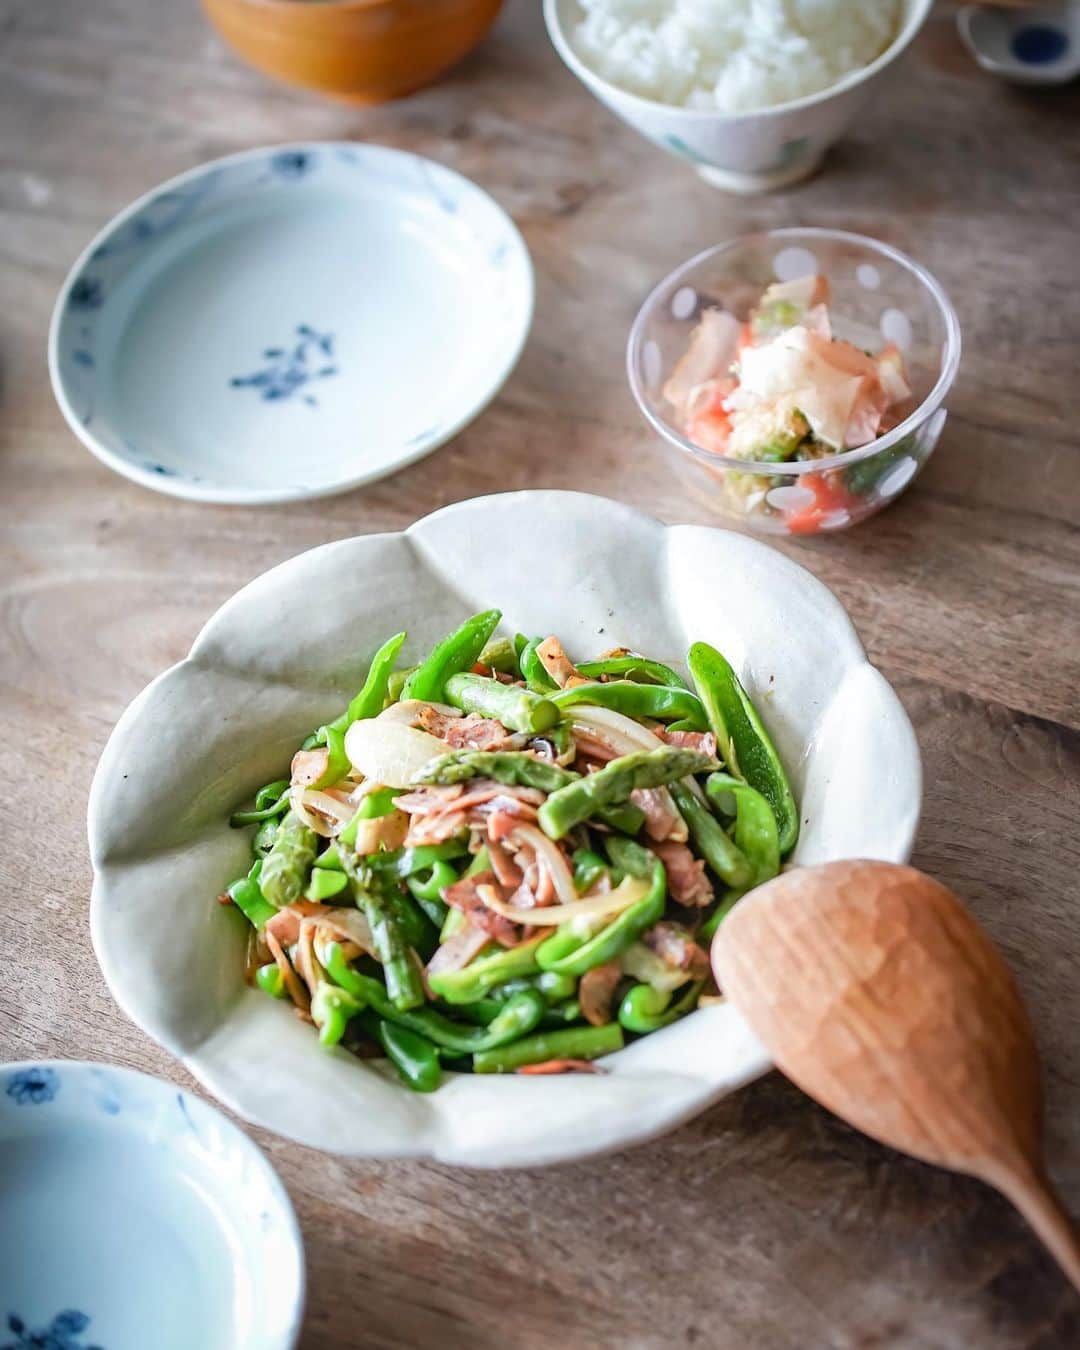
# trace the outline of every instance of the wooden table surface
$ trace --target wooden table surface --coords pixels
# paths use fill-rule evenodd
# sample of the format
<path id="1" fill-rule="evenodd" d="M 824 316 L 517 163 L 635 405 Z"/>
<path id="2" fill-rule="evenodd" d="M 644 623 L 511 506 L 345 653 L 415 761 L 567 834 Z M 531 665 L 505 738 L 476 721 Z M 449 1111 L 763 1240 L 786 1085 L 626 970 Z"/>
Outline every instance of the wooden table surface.
<path id="1" fill-rule="evenodd" d="M 1080 98 L 1076 89 L 1034 95 L 991 82 L 964 55 L 947 12 L 936 13 L 890 91 L 812 181 L 773 198 L 730 200 L 617 124 L 562 68 L 547 45 L 534 0 L 512 0 L 486 44 L 438 88 L 380 110 L 338 108 L 269 84 L 223 51 L 191 2 L 7 0 L 0 12 L 0 237 L 3 263 L 0 647 L 3 710 L 0 1057 L 101 1057 L 192 1084 L 112 1003 L 89 946 L 84 808 L 92 770 L 113 723 L 137 690 L 185 651 L 204 620 L 236 587 L 284 558 L 325 540 L 400 526 L 446 502 L 498 489 L 560 486 L 609 493 L 671 521 L 707 519 L 670 474 L 625 387 L 622 357 L 627 326 L 652 283 L 695 250 L 751 228 L 798 223 L 846 227 L 886 239 L 928 264 L 956 300 L 966 352 L 939 450 L 913 489 L 889 512 L 847 535 L 780 545 L 834 588 L 850 609 L 871 657 L 897 687 L 917 729 L 926 767 L 926 801 L 914 861 L 957 889 L 1005 949 L 1031 1005 L 1046 1063 L 1049 1166 L 1075 1212 L 1080 1200 L 1080 447 L 1067 416 L 1077 382 Z M 716 1347 L 1062 1347 L 1080 1344 L 1080 1303 L 1006 1204 L 981 1186 L 891 1154 L 844 1127 L 772 1074 L 659 1143 L 587 1165 L 479 1176 L 431 1165 L 347 1163 L 254 1131 L 286 1182 L 304 1227 L 310 1284 L 303 1347 L 589 1348 Z M 52 401 L 45 368 L 45 332 L 55 293 L 71 260 L 110 215 L 155 183 L 211 157 L 276 140 L 362 138 L 424 152 L 477 179 L 513 213 L 534 255 L 539 289 L 535 328 L 521 364 L 493 408 L 436 456 L 360 493 L 276 509 L 213 508 L 159 497 L 111 474 L 76 443 Z"/>

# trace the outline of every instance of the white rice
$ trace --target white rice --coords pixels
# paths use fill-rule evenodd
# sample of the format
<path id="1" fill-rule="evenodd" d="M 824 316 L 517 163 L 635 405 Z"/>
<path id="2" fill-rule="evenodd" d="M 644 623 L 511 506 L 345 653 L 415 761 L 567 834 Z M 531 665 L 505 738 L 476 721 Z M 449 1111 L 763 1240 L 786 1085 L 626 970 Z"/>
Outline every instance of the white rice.
<path id="1" fill-rule="evenodd" d="M 601 77 L 629 92 L 661 103 L 734 113 L 775 105 L 828 89 L 844 75 L 870 64 L 897 36 L 903 0 L 577 0 L 583 15 L 571 37 L 580 58 Z"/>

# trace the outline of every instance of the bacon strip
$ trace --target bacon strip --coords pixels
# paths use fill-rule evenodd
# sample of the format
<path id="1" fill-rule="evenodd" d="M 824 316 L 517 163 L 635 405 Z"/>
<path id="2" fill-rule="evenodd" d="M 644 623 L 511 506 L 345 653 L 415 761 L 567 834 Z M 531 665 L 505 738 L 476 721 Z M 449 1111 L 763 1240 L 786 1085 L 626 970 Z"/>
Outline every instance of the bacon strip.
<path id="1" fill-rule="evenodd" d="M 706 874 L 704 861 L 696 858 L 685 844 L 670 841 L 654 845 L 653 850 L 665 865 L 669 891 L 674 900 L 689 907 L 700 908 L 710 904 L 714 898 L 714 890 Z"/>
<path id="2" fill-rule="evenodd" d="M 684 730 L 672 730 L 662 726 L 654 729 L 657 736 L 666 743 L 675 747 L 695 750 L 712 758 L 717 758 L 717 740 L 712 732 L 700 732 Z"/>
<path id="3" fill-rule="evenodd" d="M 279 941 L 270 932 L 263 930 L 267 947 L 282 974 L 285 987 L 296 1007 L 306 1015 L 310 1015 L 310 999 L 307 990 L 297 975 Z"/>
<path id="4" fill-rule="evenodd" d="M 550 677 L 562 688 L 589 682 L 580 673 L 570 660 L 557 637 L 552 634 L 536 647 L 536 654 Z"/>
<path id="5" fill-rule="evenodd" d="M 686 931 L 675 924 L 661 920 L 643 935 L 643 942 L 666 964 L 676 969 L 685 971 L 694 979 L 705 979 L 710 971 L 709 956 Z"/>
<path id="6" fill-rule="evenodd" d="M 307 750 L 298 750 L 291 761 L 291 785 L 296 786 L 309 786 L 317 781 L 326 771 L 329 761 L 329 751 L 326 746 Z"/>
<path id="7" fill-rule="evenodd" d="M 604 1068 L 589 1061 L 577 1059 L 554 1059 L 520 1067 L 514 1072 L 524 1075 L 543 1075 L 558 1074 L 570 1072 L 600 1074 L 607 1072 Z"/>
<path id="8" fill-rule="evenodd" d="M 617 986 L 622 977 L 622 970 L 618 961 L 613 960 L 588 970 L 581 978 L 578 989 L 578 997 L 582 1015 L 591 1025 L 598 1026 L 605 1025 L 612 1020 L 611 1003 Z"/>
<path id="9" fill-rule="evenodd" d="M 676 833 L 682 822 L 669 794 L 662 788 L 635 789 L 630 795 L 630 800 L 645 813 L 645 831 L 650 839 L 662 842 Z"/>
<path id="10" fill-rule="evenodd" d="M 461 969 L 467 965 L 488 945 L 490 938 L 486 931 L 471 924 L 468 924 L 440 945 L 427 964 L 426 971 L 427 975 Z"/>
<path id="11" fill-rule="evenodd" d="M 470 876 L 464 877 L 443 891 L 443 898 L 446 903 L 462 911 L 473 927 L 480 929 L 504 947 L 514 946 L 522 939 L 517 926 L 487 906 L 484 900 L 485 888 L 495 891 L 498 884 L 493 872 L 486 871 Z"/>

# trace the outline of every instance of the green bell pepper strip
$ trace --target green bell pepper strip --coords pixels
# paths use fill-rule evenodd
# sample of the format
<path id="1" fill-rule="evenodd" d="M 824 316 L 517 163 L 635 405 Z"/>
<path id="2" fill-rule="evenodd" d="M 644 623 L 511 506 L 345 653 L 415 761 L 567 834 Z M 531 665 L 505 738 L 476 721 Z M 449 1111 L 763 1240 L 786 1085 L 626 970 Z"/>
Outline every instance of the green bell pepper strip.
<path id="1" fill-rule="evenodd" d="M 597 933 L 569 952 L 565 951 L 565 944 L 555 943 L 562 930 L 543 942 L 537 953 L 537 962 L 541 969 L 580 977 L 594 967 L 612 960 L 663 916 L 666 896 L 666 873 L 660 859 L 653 859 L 648 890 L 643 897 L 631 905 Z"/>
<path id="2" fill-rule="evenodd" d="M 338 722 L 320 727 L 316 733 L 320 743 L 327 751 L 327 762 L 323 772 L 309 785 L 316 790 L 333 786 L 342 780 L 349 772 L 351 766 L 344 745 L 347 724 L 342 724 L 342 718 Z"/>
<path id="3" fill-rule="evenodd" d="M 467 1021 L 480 1026 L 488 1026 L 499 1014 L 505 1005 L 505 1000 L 499 1000 L 493 997 L 485 997 L 468 1004 L 461 1005 L 454 1010 Z"/>
<path id="4" fill-rule="evenodd" d="M 731 886 L 745 885 L 747 889 L 760 885 L 778 874 L 780 866 L 780 846 L 778 829 L 775 815 L 767 800 L 755 789 L 748 784 L 725 773 L 717 772 L 710 775 L 705 784 L 706 795 L 719 808 L 727 794 L 734 796 L 736 809 L 734 832 L 735 843 L 751 866 L 752 874 L 747 883 L 726 878 Z"/>
<path id="5" fill-rule="evenodd" d="M 450 1004 L 468 1003 L 485 996 L 498 985 L 516 977 L 532 974 L 540 969 L 537 959 L 537 951 L 545 939 L 537 938 L 487 956 L 480 956 L 460 970 L 440 972 L 429 975 L 428 982 L 433 992 Z"/>
<path id="6" fill-rule="evenodd" d="M 442 899 L 442 891 L 458 880 L 458 873 L 447 861 L 436 861 L 426 874 L 422 871 L 408 877 L 405 882 L 415 902 L 422 910 L 432 924 L 440 931 L 446 919 L 449 907 Z"/>
<path id="7" fill-rule="evenodd" d="M 536 648 L 545 640 L 541 638 L 531 638 L 526 644 L 519 656 L 519 668 L 528 688 L 533 692 L 543 696 L 558 690 L 559 686 L 547 671 L 537 654 Z"/>
<path id="8" fill-rule="evenodd" d="M 348 879 L 343 871 L 316 866 L 312 868 L 304 898 L 317 903 L 321 903 L 338 895 L 347 889 L 349 884 Z"/>
<path id="9" fill-rule="evenodd" d="M 718 809 L 723 809 L 727 795 L 734 797 L 736 814 L 734 830 L 735 842 L 750 864 L 751 876 L 744 884 L 733 886 L 702 926 L 698 937 L 711 939 L 726 916 L 746 892 L 768 880 L 779 872 L 780 854 L 778 831 L 774 812 L 763 796 L 747 784 L 729 775 L 717 772 L 706 779 L 706 793 Z"/>
<path id="10" fill-rule="evenodd" d="M 749 888 L 730 889 L 721 899 L 718 905 L 703 923 L 697 934 L 699 942 L 706 942 L 712 939 L 723 920 L 745 894 Z"/>
<path id="11" fill-rule="evenodd" d="M 659 721 L 677 720 L 690 722 L 696 730 L 704 731 L 707 727 L 705 710 L 697 695 L 685 689 L 623 680 L 605 683 L 576 684 L 548 696 L 561 712 L 578 705 L 590 705 L 612 710 L 637 720 L 647 718 Z"/>
<path id="12" fill-rule="evenodd" d="M 507 685 L 489 677 L 468 673 L 459 673 L 451 676 L 445 683 L 444 700 L 466 712 L 497 720 L 510 730 L 535 735 L 551 729 L 560 721 L 559 711 L 550 700 L 517 685 Z"/>
<path id="13" fill-rule="evenodd" d="M 277 817 L 271 817 L 260 824 L 252 839 L 252 851 L 255 858 L 264 859 L 269 854 L 276 839 L 279 821 Z"/>
<path id="14" fill-rule="evenodd" d="M 350 881 L 355 902 L 365 915 L 371 928 L 376 957 L 382 965 L 386 988 L 393 1006 L 403 1011 L 421 1006 L 425 1000 L 423 985 L 406 932 L 401 906 L 396 903 L 398 897 L 349 853 L 341 855 L 344 869 Z"/>
<path id="15" fill-rule="evenodd" d="M 379 981 L 352 969 L 347 962 L 339 944 L 331 943 L 324 950 L 324 968 L 331 979 L 355 1000 L 371 1009 L 386 1020 L 414 1031 L 443 1049 L 460 1054 L 470 1054 L 512 1041 L 534 1029 L 545 1011 L 544 1001 L 537 991 L 523 991 L 501 1006 L 498 1014 L 485 1026 L 468 1026 L 457 1023 L 431 1007 L 406 1011 L 396 1007 Z"/>
<path id="16" fill-rule="evenodd" d="M 538 813 L 540 827 L 551 839 L 560 839 L 571 829 L 605 808 L 627 800 L 633 790 L 663 786 L 683 778 L 715 767 L 715 760 L 694 750 L 665 747 L 651 751 L 636 751 L 612 760 L 598 771 L 569 784 L 548 796 Z"/>
<path id="17" fill-rule="evenodd" d="M 441 929 L 446 920 L 450 907 L 440 900 L 427 899 L 414 895 L 414 902 L 426 917 L 434 931 L 435 938 L 434 942 L 425 944 L 425 959 L 429 959 L 441 942 Z"/>
<path id="18" fill-rule="evenodd" d="M 577 668 L 581 675 L 591 680 L 597 680 L 602 676 L 617 676 L 630 680 L 681 689 L 689 691 L 689 685 L 676 671 L 662 663 L 633 654 L 604 658 L 591 661 L 577 663 Z"/>
<path id="19" fill-rule="evenodd" d="M 395 662 L 406 637 L 404 631 L 390 638 L 378 649 L 373 657 L 363 686 L 350 702 L 346 711 L 333 721 L 318 728 L 314 734 L 313 745 L 326 745 L 328 752 L 327 768 L 311 786 L 318 788 L 330 786 L 339 781 L 348 773 L 350 765 L 344 747 L 345 733 L 353 722 L 374 717 L 381 711 L 386 700 L 388 683 Z"/>
<path id="20" fill-rule="evenodd" d="M 515 994 L 526 989 L 536 989 L 541 993 L 549 1007 L 573 998 L 577 991 L 577 978 L 549 971 L 542 971 L 538 974 L 509 980 L 492 989 L 490 996 L 491 1001 L 504 1002 Z"/>
<path id="21" fill-rule="evenodd" d="M 439 928 L 429 920 L 425 911 L 410 894 L 402 890 L 398 884 L 392 883 L 384 887 L 385 903 L 393 913 L 406 943 L 417 952 L 425 964 L 439 944 Z"/>
<path id="22" fill-rule="evenodd" d="M 273 846 L 263 863 L 259 880 L 263 895 L 275 908 L 281 908 L 300 898 L 305 887 L 308 871 L 317 856 L 318 835 L 290 810 L 282 819 Z"/>
<path id="23" fill-rule="evenodd" d="M 401 670 L 392 671 L 388 679 L 384 707 L 400 701 L 404 685 L 417 668 L 415 665 Z"/>
<path id="24" fill-rule="evenodd" d="M 638 984 L 632 987 L 622 999 L 618 1012 L 618 1022 L 625 1030 L 638 1035 L 644 1035 L 670 1025 L 693 1010 L 697 1003 L 704 985 L 704 981 L 695 981 L 688 985 L 685 991 L 673 1002 L 671 993 L 658 991 L 648 984 Z"/>
<path id="25" fill-rule="evenodd" d="M 672 784 L 671 791 L 675 804 L 686 823 L 692 841 L 709 866 L 726 885 L 740 887 L 750 884 L 753 873 L 752 864 L 700 798 L 683 784 Z"/>
<path id="26" fill-rule="evenodd" d="M 501 611 L 494 609 L 469 617 L 461 627 L 438 643 L 429 655 L 406 680 L 401 693 L 402 701 L 414 699 L 430 702 L 446 702 L 446 683 L 450 677 L 471 669 L 491 637 L 502 616 Z"/>
<path id="27" fill-rule="evenodd" d="M 328 980 L 320 979 L 311 999 L 311 1017 L 319 1032 L 319 1041 L 325 1048 L 331 1048 L 341 1041 L 349 1021 L 362 1011 L 363 1003 Z"/>
<path id="28" fill-rule="evenodd" d="M 236 828 L 273 819 L 280 815 L 288 806 L 290 790 L 290 780 L 276 780 L 260 789 L 255 798 L 254 810 L 236 812 L 231 815 L 229 821 L 231 827 Z"/>
<path id="29" fill-rule="evenodd" d="M 440 860 L 433 863 L 431 867 L 411 874 L 407 879 L 408 888 L 417 900 L 441 901 L 442 891 L 459 880 L 457 872 L 447 861 Z"/>
<path id="30" fill-rule="evenodd" d="M 227 887 L 226 892 L 238 908 L 258 931 L 262 930 L 266 922 L 276 914 L 277 908 L 267 900 L 262 891 L 260 883 L 260 875 L 264 865 L 262 859 L 257 859 L 246 876 L 235 881 Z"/>
<path id="31" fill-rule="evenodd" d="M 404 1083 L 414 1091 L 433 1092 L 439 1085 L 442 1073 L 437 1049 L 431 1041 L 413 1030 L 382 1018 L 368 1009 L 360 1014 L 360 1022 L 367 1034 L 378 1043 Z"/>
<path id="32" fill-rule="evenodd" d="M 733 775 L 744 780 L 767 800 L 776 818 L 781 856 L 785 856 L 796 845 L 799 829 L 798 812 L 787 776 L 774 745 L 749 697 L 726 659 L 708 644 L 695 643 L 688 652 L 688 664 L 720 749 L 721 757 Z"/>
<path id="33" fill-rule="evenodd" d="M 531 1064 L 561 1059 L 591 1060 L 623 1048 L 624 1040 L 622 1028 L 616 1021 L 601 1027 L 589 1026 L 559 1030 L 543 1031 L 498 1048 L 474 1053 L 473 1066 L 476 1073 L 506 1073 Z"/>
<path id="34" fill-rule="evenodd" d="M 289 997 L 281 970 L 274 961 L 259 967 L 255 973 L 255 983 L 260 990 L 271 997 L 279 999 L 285 999 Z"/>
<path id="35" fill-rule="evenodd" d="M 508 637 L 492 638 L 479 654 L 476 664 L 516 677 L 519 672 L 516 648 L 513 642 Z"/>
<path id="36" fill-rule="evenodd" d="M 376 652 L 372 659 L 364 685 L 350 703 L 343 719 L 338 719 L 336 726 L 344 720 L 346 727 L 356 721 L 374 717 L 381 712 L 386 701 L 389 681 L 393 672 L 393 666 L 406 638 L 406 632 L 400 632 L 387 640 Z"/>
<path id="37" fill-rule="evenodd" d="M 584 895 L 608 869 L 608 863 L 603 857 L 591 849 L 579 848 L 571 855 L 574 866 L 574 883 L 579 895 Z"/>
<path id="38" fill-rule="evenodd" d="M 540 1023 L 540 1027 L 559 1027 L 569 1025 L 582 1019 L 580 1004 L 576 998 L 559 1004 L 550 1005 Z"/>
<path id="39" fill-rule="evenodd" d="M 462 858 L 468 854 L 467 843 L 462 839 L 453 839 L 438 844 L 411 846 L 369 856 L 368 864 L 376 870 L 389 872 L 403 880 L 420 873 L 429 871 L 438 863 Z"/>

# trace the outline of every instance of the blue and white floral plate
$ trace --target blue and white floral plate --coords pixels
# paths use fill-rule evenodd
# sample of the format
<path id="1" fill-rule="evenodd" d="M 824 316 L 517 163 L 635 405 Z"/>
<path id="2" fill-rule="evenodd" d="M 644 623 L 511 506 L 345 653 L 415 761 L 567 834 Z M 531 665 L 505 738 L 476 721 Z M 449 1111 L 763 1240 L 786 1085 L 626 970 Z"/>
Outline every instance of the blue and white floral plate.
<path id="1" fill-rule="evenodd" d="M 100 1064 L 54 1061 L 0 1066 L 0 1230 L 6 1237 L 0 1269 L 0 1350 L 288 1350 L 296 1344 L 305 1294 L 302 1241 L 287 1193 L 259 1149 L 214 1108 L 170 1084 L 133 1071 Z"/>
<path id="2" fill-rule="evenodd" d="M 493 398 L 516 364 L 531 325 L 534 278 L 526 245 L 508 215 L 477 185 L 436 163 L 412 154 L 369 144 L 316 143 L 250 151 L 204 165 L 153 190 L 108 224 L 75 264 L 59 295 L 50 334 L 49 361 L 55 395 L 74 433 L 108 466 L 147 487 L 195 500 L 252 504 L 330 495 L 373 481 L 431 452 L 471 421 Z"/>

